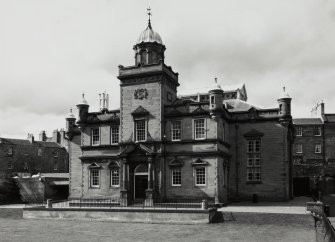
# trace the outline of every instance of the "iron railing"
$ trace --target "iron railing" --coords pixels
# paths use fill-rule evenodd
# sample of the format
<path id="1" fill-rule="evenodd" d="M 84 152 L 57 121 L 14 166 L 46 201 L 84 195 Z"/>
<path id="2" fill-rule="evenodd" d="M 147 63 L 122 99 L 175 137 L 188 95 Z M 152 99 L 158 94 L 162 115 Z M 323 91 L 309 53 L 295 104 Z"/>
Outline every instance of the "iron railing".
<path id="1" fill-rule="evenodd" d="M 206 198 L 202 199 L 178 199 L 158 200 L 154 200 L 151 202 L 144 199 L 136 199 L 130 202 L 126 205 L 118 198 L 106 197 L 108 198 L 72 198 L 68 200 L 52 201 L 52 207 L 55 208 L 132 208 L 155 209 L 204 209 L 208 208 L 217 207 L 213 199 Z M 34 203 L 26 204 L 26 207 L 46 207 L 48 202 L 43 202 L 41 203 Z"/>

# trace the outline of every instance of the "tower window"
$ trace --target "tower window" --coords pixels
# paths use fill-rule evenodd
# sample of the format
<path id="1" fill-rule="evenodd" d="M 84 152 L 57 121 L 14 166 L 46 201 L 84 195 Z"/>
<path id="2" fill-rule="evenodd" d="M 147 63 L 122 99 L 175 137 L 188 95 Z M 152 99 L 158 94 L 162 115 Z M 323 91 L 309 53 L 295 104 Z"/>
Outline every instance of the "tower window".
<path id="1" fill-rule="evenodd" d="M 99 145 L 100 143 L 100 135 L 99 128 L 92 128 L 91 131 L 91 142 L 93 146 Z"/>
<path id="2" fill-rule="evenodd" d="M 260 139 L 252 139 L 247 141 L 247 182 L 260 182 L 261 180 L 261 143 Z"/>
<path id="3" fill-rule="evenodd" d="M 177 141 L 181 140 L 181 121 L 179 120 L 177 121 L 173 121 L 172 124 L 172 139 L 173 141 Z"/>
<path id="4" fill-rule="evenodd" d="M 145 119 L 141 119 L 139 120 L 135 120 L 135 141 L 145 141 L 146 139 L 146 121 Z"/>
<path id="5" fill-rule="evenodd" d="M 96 169 L 91 169 L 90 172 L 90 187 L 94 188 L 98 188 L 100 185 L 100 170 Z"/>
<path id="6" fill-rule="evenodd" d="M 175 168 L 171 170 L 172 178 L 172 186 L 181 186 L 181 168 L 179 167 L 177 168 Z"/>
<path id="7" fill-rule="evenodd" d="M 111 129 L 111 144 L 118 144 L 119 142 L 119 127 L 117 126 L 112 126 Z"/>
<path id="8" fill-rule="evenodd" d="M 113 168 L 113 170 L 112 168 L 110 172 L 111 178 L 111 186 L 118 187 L 119 185 L 119 180 L 120 178 L 119 173 L 119 169 L 115 168 Z"/>
<path id="9" fill-rule="evenodd" d="M 206 137 L 205 126 L 205 119 L 197 119 L 195 120 L 194 121 L 194 136 L 196 140 L 203 139 L 207 138 Z"/>
<path id="10" fill-rule="evenodd" d="M 213 94 L 210 98 L 211 105 L 212 104 L 215 102 L 215 96 Z"/>
<path id="11" fill-rule="evenodd" d="M 194 168 L 195 172 L 195 185 L 198 186 L 205 186 L 206 184 L 206 167 L 204 166 L 198 166 Z"/>

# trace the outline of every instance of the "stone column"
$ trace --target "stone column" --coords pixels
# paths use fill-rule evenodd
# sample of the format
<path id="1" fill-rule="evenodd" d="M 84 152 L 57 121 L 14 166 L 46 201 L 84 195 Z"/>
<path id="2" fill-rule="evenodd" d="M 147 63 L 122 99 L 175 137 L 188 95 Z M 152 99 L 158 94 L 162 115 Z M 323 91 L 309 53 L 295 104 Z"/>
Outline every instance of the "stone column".
<path id="1" fill-rule="evenodd" d="M 128 206 L 129 202 L 128 189 L 128 166 L 127 160 L 126 158 L 122 158 L 122 173 L 123 171 L 122 182 L 120 192 L 120 206 Z"/>
<path id="2" fill-rule="evenodd" d="M 150 155 L 148 158 L 148 190 L 147 188 L 146 193 L 145 206 L 153 206 L 153 187 L 152 180 L 153 172 L 152 165 L 153 159 Z"/>

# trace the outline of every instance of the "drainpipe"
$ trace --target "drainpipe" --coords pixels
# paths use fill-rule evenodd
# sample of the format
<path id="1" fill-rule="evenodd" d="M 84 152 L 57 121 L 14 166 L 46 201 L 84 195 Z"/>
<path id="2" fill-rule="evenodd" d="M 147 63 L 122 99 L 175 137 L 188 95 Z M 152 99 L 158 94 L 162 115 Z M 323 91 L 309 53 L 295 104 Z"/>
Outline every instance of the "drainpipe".
<path id="1" fill-rule="evenodd" d="M 238 174 L 239 170 L 238 153 L 238 129 L 239 127 L 237 123 L 235 126 L 235 170 L 236 168 L 235 172 L 236 172 L 235 176 L 236 180 L 235 179 L 236 185 L 236 190 L 235 199 L 238 199 L 239 193 L 239 183 L 238 185 L 239 180 L 239 176 Z"/>
<path id="2" fill-rule="evenodd" d="M 323 182 L 322 187 L 322 197 L 325 194 L 326 190 L 325 173 L 326 159 L 326 155 L 325 138 L 325 127 L 323 122 L 322 127 L 322 145 L 321 150 L 323 158 L 322 163 L 322 184 Z"/>

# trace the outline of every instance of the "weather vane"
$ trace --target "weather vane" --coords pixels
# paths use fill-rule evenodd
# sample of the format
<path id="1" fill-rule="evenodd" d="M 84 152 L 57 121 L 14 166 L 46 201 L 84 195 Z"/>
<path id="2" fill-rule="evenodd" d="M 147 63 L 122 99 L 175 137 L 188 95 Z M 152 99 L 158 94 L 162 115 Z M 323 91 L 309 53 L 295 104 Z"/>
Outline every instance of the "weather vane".
<path id="1" fill-rule="evenodd" d="M 149 17 L 148 24 L 151 29 L 151 23 L 150 18 L 152 15 L 150 5 L 149 8 L 147 10 L 148 12 L 147 13 Z"/>

